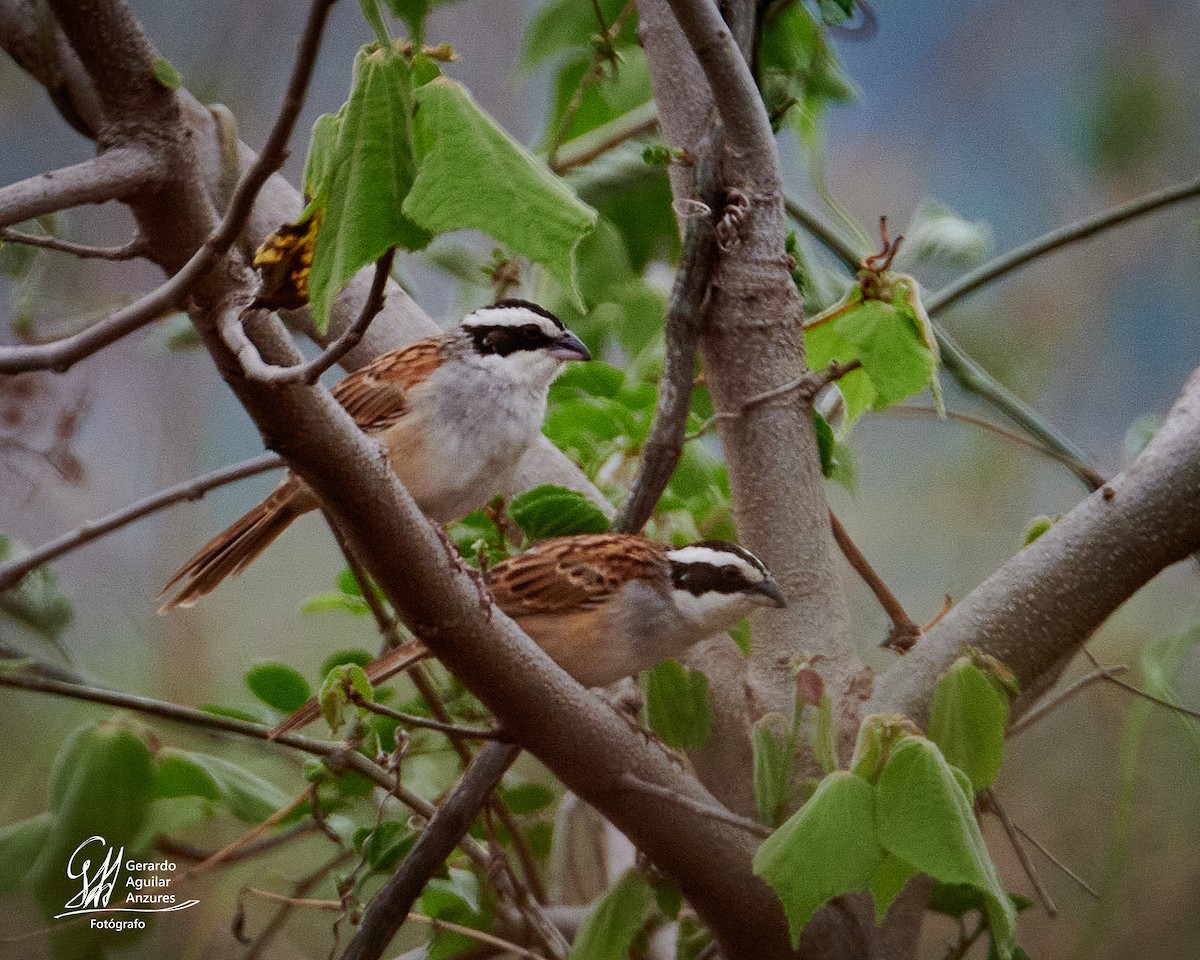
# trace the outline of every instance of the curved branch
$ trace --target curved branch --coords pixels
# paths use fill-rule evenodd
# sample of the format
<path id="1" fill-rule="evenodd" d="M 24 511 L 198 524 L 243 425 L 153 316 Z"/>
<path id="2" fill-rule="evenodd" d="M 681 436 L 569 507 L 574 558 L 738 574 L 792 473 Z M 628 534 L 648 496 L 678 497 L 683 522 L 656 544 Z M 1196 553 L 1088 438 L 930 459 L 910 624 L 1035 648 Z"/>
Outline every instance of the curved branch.
<path id="1" fill-rule="evenodd" d="M 196 500 L 212 489 L 271 470 L 285 466 L 282 459 L 273 453 L 264 455 L 216 470 L 165 489 L 153 495 L 98 519 L 86 523 L 77 529 L 42 545 L 16 560 L 0 565 L 0 592 L 13 588 L 31 571 L 85 544 L 100 538 L 135 521 L 176 503 Z"/>
<path id="2" fill-rule="evenodd" d="M 1106 484 L 1003 566 L 948 613 L 901 662 L 880 679 L 869 710 L 905 712 L 920 724 L 926 719 L 933 682 L 967 645 L 979 648 L 1005 662 L 1020 682 L 1026 707 L 1044 691 L 1091 633 L 1135 592 L 1163 569 L 1200 549 L 1200 372 L 1193 375 L 1156 437 L 1127 469 Z"/>
<path id="3" fill-rule="evenodd" d="M 1200 177 L 1154 192 L 1059 228 L 1020 246 L 986 263 L 943 288 L 928 299 L 925 304 L 929 315 L 944 309 L 973 292 L 999 279 L 1044 255 L 1085 239 L 1111 228 L 1183 201 L 1200 197 Z"/>
<path id="4" fill-rule="evenodd" d="M 126 199 L 134 194 L 154 187 L 162 175 L 162 166 L 149 151 L 136 147 L 121 147 L 112 149 L 74 165 L 40 174 L 0 188 L 0 227 L 5 227 L 69 208 Z"/>
<path id="5" fill-rule="evenodd" d="M 118 247 L 105 247 L 82 244 L 47 234 L 29 234 L 6 228 L 0 228 L 0 242 L 24 245 L 68 254 L 84 259 L 98 259 L 110 261 L 124 261 L 144 256 L 146 252 L 144 240 L 139 236 Z"/>

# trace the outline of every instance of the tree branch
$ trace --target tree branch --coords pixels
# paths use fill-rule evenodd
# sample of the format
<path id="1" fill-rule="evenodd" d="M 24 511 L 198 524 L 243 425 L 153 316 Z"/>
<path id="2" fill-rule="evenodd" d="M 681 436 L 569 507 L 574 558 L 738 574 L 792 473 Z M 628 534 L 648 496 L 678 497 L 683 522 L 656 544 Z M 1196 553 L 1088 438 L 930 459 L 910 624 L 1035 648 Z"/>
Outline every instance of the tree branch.
<path id="1" fill-rule="evenodd" d="M 163 173 L 163 167 L 148 150 L 133 146 L 113 149 L 74 165 L 40 174 L 0 188 L 0 228 L 73 207 L 127 199 L 136 193 L 154 188 Z"/>
<path id="2" fill-rule="evenodd" d="M 216 256 L 204 246 L 182 269 L 161 286 L 137 301 L 77 334 L 45 344 L 15 347 L 0 347 L 0 374 L 12 374 L 38 370 L 51 370 L 57 373 L 65 372 L 77 362 L 88 357 L 128 335 L 178 309 L 181 299 L 215 262 Z"/>
<path id="3" fill-rule="evenodd" d="M 311 385 L 317 382 L 322 374 L 341 359 L 361 341 L 371 323 L 383 308 L 385 292 L 396 248 L 389 248 L 375 263 L 372 285 L 358 318 L 337 337 L 321 354 L 309 361 L 288 366 L 279 366 L 266 363 L 241 326 L 245 311 L 229 311 L 222 320 L 221 333 L 227 345 L 237 356 L 246 376 L 261 382 L 278 384 L 296 382 Z"/>
<path id="4" fill-rule="evenodd" d="M 431 818 L 437 810 L 433 805 L 405 787 L 390 773 L 344 743 L 324 741 L 293 733 L 272 737 L 270 728 L 260 724 L 206 712 L 202 710 L 138 695 L 92 686 L 25 674 L 0 672 L 0 686 L 48 694 L 121 708 L 191 726 L 222 731 L 283 746 L 326 759 L 335 768 L 353 770 L 395 796 L 421 816 Z M 464 846 L 464 851 L 486 867 L 490 859 L 482 847 L 476 844 L 471 848 Z"/>
<path id="5" fill-rule="evenodd" d="M 614 530 L 630 533 L 639 532 L 651 517 L 677 466 L 682 453 L 697 363 L 701 325 L 716 262 L 717 249 L 713 212 L 690 217 L 686 222 L 680 262 L 665 315 L 665 363 L 658 387 L 658 395 L 653 423 L 641 451 L 639 470 L 626 502 L 614 523 Z M 715 124 L 710 135 L 702 144 L 696 179 L 697 196 L 710 208 L 716 204 L 715 168 L 722 138 Z"/>
<path id="6" fill-rule="evenodd" d="M 378 960 L 406 919 L 429 879 L 441 866 L 467 832 L 519 752 L 520 746 L 493 743 L 484 746 L 448 798 L 441 804 L 412 849 L 366 909 L 362 922 L 342 956 L 342 960 Z"/>
<path id="7" fill-rule="evenodd" d="M 29 234 L 6 228 L 0 228 L 0 241 L 51 250 L 68 254 L 85 259 L 99 259 L 111 261 L 123 261 L 145 256 L 145 244 L 141 237 L 137 237 L 118 247 L 105 247 L 80 244 L 50 235 Z"/>
<path id="8" fill-rule="evenodd" d="M 701 342 L 706 380 L 718 411 L 738 411 L 766 385 L 791 383 L 805 369 L 799 327 L 802 310 L 784 250 L 785 219 L 777 152 L 762 99 L 733 36 L 711 0 L 669 0 L 678 25 L 664 17 L 658 2 L 642 2 L 642 42 L 649 58 L 664 140 L 693 153 L 694 140 L 677 140 L 713 102 L 724 125 L 726 149 L 720 155 L 719 180 L 725 197 L 716 228 L 721 255 Z M 755 811 L 748 727 L 761 712 L 790 710 L 795 692 L 789 663 L 800 650 L 820 661 L 824 680 L 838 710 L 857 708 L 848 695 L 862 666 L 847 634 L 845 600 L 836 566 L 810 405 L 797 395 L 778 402 L 757 404 L 738 417 L 722 419 L 719 426 L 730 479 L 738 537 L 772 569 L 784 590 L 788 608 L 769 618 L 755 618 L 753 652 L 748 662 L 720 661 L 721 651 L 711 645 L 692 658 L 711 678 L 716 731 L 709 744 L 692 758 L 701 777 L 728 809 L 747 816 Z M 686 198 L 680 187 L 685 175 L 671 176 L 676 199 Z M 681 52 L 672 30 L 681 30 L 686 46 Z"/>
<path id="9" fill-rule="evenodd" d="M 992 260 L 948 285 L 927 299 L 925 306 L 931 316 L 970 294 L 1045 255 L 1137 218 L 1163 209 L 1180 202 L 1200 197 L 1200 177 L 1173 185 L 1056 229 L 1016 248 Z"/>
<path id="10" fill-rule="evenodd" d="M 934 681 L 959 654 L 963 646 L 974 646 L 998 658 L 1013 671 L 1022 688 L 1022 702 L 1027 708 L 1051 684 L 1082 643 L 1105 619 L 1156 574 L 1200 548 L 1200 375 L 1192 377 L 1153 441 L 1125 471 L 1104 485 L 1003 566 L 964 599 L 924 637 L 914 650 L 879 680 L 870 711 L 902 711 L 919 723 L 925 722 Z"/>
<path id="11" fill-rule="evenodd" d="M 553 160 L 549 165 L 552 171 L 560 175 L 573 168 L 587 164 L 623 143 L 654 131 L 658 124 L 656 104 L 651 101 L 633 109 L 598 128 L 564 143 L 557 148 Z"/>
<path id="12" fill-rule="evenodd" d="M 264 455 L 213 471 L 163 490 L 153 495 L 96 520 L 90 521 L 77 529 L 44 544 L 19 559 L 0 565 L 0 592 L 13 588 L 32 570 L 73 550 L 141 518 L 179 502 L 197 500 L 212 489 L 283 466 L 283 461 L 273 453 Z"/>

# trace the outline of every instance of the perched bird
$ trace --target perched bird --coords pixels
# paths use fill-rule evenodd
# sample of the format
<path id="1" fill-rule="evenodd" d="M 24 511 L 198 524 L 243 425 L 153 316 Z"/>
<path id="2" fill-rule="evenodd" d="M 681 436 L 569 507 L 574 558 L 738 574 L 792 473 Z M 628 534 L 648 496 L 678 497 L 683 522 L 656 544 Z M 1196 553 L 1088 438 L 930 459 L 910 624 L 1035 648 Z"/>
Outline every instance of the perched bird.
<path id="1" fill-rule="evenodd" d="M 531 302 L 504 300 L 468 314 L 456 329 L 386 353 L 334 385 L 332 394 L 363 430 L 384 442 L 394 471 L 426 516 L 444 523 L 477 509 L 509 483 L 524 452 L 539 438 L 550 385 L 565 361 L 591 359 L 587 347 L 552 314 Z M 317 497 L 298 476 L 291 474 L 260 504 L 207 544 L 169 580 L 162 594 L 178 589 L 159 612 L 192 605 L 230 575 L 244 571 L 297 517 L 318 507 Z"/>
<path id="2" fill-rule="evenodd" d="M 560 666 L 586 687 L 604 686 L 685 652 L 694 643 L 728 630 L 757 606 L 786 606 L 779 586 L 761 561 L 745 548 L 725 541 L 707 540 L 676 548 L 635 535 L 609 533 L 570 536 L 547 540 L 493 567 L 485 576 L 497 604 Z M 381 683 L 430 653 L 418 640 L 394 649 L 364 668 L 372 683 Z M 273 736 L 305 725 L 320 716 L 316 701 L 309 701 L 273 731 Z"/>

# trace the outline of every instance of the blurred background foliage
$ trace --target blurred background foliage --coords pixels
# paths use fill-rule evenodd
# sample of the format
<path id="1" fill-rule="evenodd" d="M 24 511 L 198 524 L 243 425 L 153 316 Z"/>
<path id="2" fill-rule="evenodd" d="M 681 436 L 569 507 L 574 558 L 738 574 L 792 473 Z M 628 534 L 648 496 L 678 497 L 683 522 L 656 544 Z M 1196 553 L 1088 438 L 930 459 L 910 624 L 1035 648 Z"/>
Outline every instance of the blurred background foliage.
<path id="1" fill-rule="evenodd" d="M 1200 91 L 1194 47 L 1200 12 L 1185 2 L 1054 4 L 898 0 L 878 6 L 875 32 L 818 31 L 812 19 L 790 24 L 808 43 L 764 44 L 759 67 L 780 136 L 788 190 L 867 252 L 880 214 L 910 235 L 902 266 L 931 291 L 987 257 L 1068 221 L 1188 176 L 1200 167 Z M 1014 741 L 996 787 L 1012 816 L 1105 893 L 1099 905 L 1046 864 L 1042 867 L 1062 910 L 1055 921 L 1032 909 L 1022 914 L 1020 942 L 1032 956 L 1191 958 L 1200 939 L 1200 827 L 1190 814 L 1200 797 L 1196 758 L 1178 724 L 1109 688 L 1094 688 Z M 194 610 L 159 620 L 155 596 L 167 576 L 200 544 L 263 494 L 272 481 L 259 477 L 145 521 L 64 558 L 54 570 L 74 617 L 58 612 L 48 632 L 81 670 L 117 687 L 184 702 L 263 710 L 242 678 L 260 660 L 287 663 L 318 685 L 333 650 L 376 648 L 375 626 L 347 586 L 329 593 L 343 563 L 321 520 L 310 516 L 253 567 Z M 1179 206 L 1051 256 L 956 306 L 940 319 L 990 370 L 1078 442 L 1106 475 L 1126 463 L 1129 445 L 1168 406 L 1195 363 L 1200 247 L 1196 208 Z M 0 531 L 32 545 L 163 487 L 260 451 L 253 428 L 177 324 L 121 343 L 66 373 L 0 382 Z M 829 486 L 834 509 L 918 621 L 933 617 L 946 594 L 960 598 L 1021 545 L 1032 517 L 1066 512 L 1083 491 L 1064 468 L 998 436 L 910 409 L 864 416 L 847 439 L 854 483 Z M 554 308 L 611 363 L 572 370 L 557 383 L 546 431 L 608 489 L 618 492 L 649 422 L 661 349 L 657 333 L 677 245 L 662 156 L 642 156 L 650 136 L 567 174 L 572 185 L 604 218 L 579 251 L 584 315 L 561 287 L 526 268 L 521 292 Z M 542 5 L 470 0 L 437 8 L 426 26 L 426 43 L 451 42 L 462 60 L 445 68 L 518 140 L 545 153 L 644 103 L 650 92 L 646 64 L 620 2 L 600 2 L 616 37 L 599 44 L 588 4 L 567 0 Z M 296 3 L 133 3 L 150 36 L 199 98 L 229 104 L 248 143 L 260 143 L 274 115 L 302 18 Z M 146 266 L 89 263 L 7 247 L 0 254 L 3 337 L 59 335 L 150 288 L 159 279 Z M 105 715 L 103 709 L 4 691 L 2 824 L 45 810 L 47 761 L 79 723 Z M 0 180 L 7 182 L 87 156 L 91 147 L 54 116 L 43 92 L 8 61 L 0 62 Z M 481 237 L 455 235 L 399 262 L 399 273 L 424 308 L 447 323 L 493 297 L 495 270 L 509 255 Z M 1091 645 L 1102 661 L 1136 663 L 1144 647 L 1193 625 L 1200 610 L 1194 566 L 1169 570 L 1114 617 Z M 716 441 L 691 444 L 654 529 L 662 537 L 732 534 Z M 227 924 L 245 869 L 200 882 L 200 906 L 169 925 L 169 954 L 187 957 L 227 955 Z M 371 36 L 353 4 L 336 7 L 301 129 L 345 100 L 354 51 Z M 269 753 L 170 727 L 171 748 L 232 757 L 271 784 L 302 784 L 297 766 Z M 549 853 L 552 796 L 534 763 L 522 764 L 510 790 L 537 856 Z M 126 213 L 114 207 L 76 211 L 45 227 L 86 242 L 123 243 L 132 228 Z M 457 762 L 438 736 L 421 734 L 426 748 L 404 764 L 405 784 L 431 799 L 447 784 Z M 796 241 L 811 306 L 824 306 L 840 295 L 844 274 L 801 230 Z M 868 661 L 884 668 L 885 616 L 847 568 L 856 635 Z M 295 917 L 278 955 L 324 956 L 329 946 L 327 917 Z M 312 836 L 254 869 L 282 885 L 312 868 L 323 840 Z M 48 637 L 13 616 L 0 618 L 0 637 L 52 658 Z M 464 876 L 429 894 L 464 917 L 480 907 Z M 987 825 L 989 844 L 1011 889 L 1030 893 L 1002 834 Z M 19 897 L 0 898 L 3 931 L 32 928 L 37 916 Z M 943 376 L 950 410 L 995 419 L 994 414 Z M 167 956 L 167 924 L 129 945 L 129 956 Z M 931 918 L 922 953 L 942 957 L 954 925 Z M 1185 656 L 1175 688 L 1193 706 L 1200 666 Z M 382 870 L 404 851 L 402 826 L 371 855 Z M 464 548 L 490 535 L 479 517 L 456 533 Z M 236 836 L 238 817 L 227 811 L 204 838 Z M 286 173 L 299 182 L 304 150 L 296 148 Z M 693 427 L 711 413 L 699 392 Z M 218 782 L 211 803 L 230 805 Z"/>

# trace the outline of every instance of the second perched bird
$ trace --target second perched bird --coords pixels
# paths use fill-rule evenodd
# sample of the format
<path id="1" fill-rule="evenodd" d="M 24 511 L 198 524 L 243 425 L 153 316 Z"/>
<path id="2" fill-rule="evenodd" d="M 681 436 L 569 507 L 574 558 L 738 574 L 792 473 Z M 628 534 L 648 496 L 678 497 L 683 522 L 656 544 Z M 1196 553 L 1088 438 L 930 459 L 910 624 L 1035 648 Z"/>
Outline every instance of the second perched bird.
<path id="1" fill-rule="evenodd" d="M 499 563 L 488 572 L 487 580 L 497 604 L 560 666 L 586 687 L 604 686 L 680 654 L 699 641 L 729 630 L 756 606 L 785 607 L 781 589 L 763 563 L 748 550 L 728 542 L 707 539 L 678 549 L 635 535 L 611 534 L 572 535 L 541 542 L 526 552 Z M 364 668 L 371 683 L 381 683 L 429 653 L 423 644 L 417 640 L 394 649 Z M 320 716 L 315 700 L 301 707 L 271 733 L 275 736 L 304 725 Z"/>
<path id="2" fill-rule="evenodd" d="M 523 300 L 505 300 L 467 315 L 458 328 L 382 355 L 333 386 L 332 393 L 360 427 L 386 444 L 394 471 L 423 512 L 436 522 L 446 522 L 478 508 L 510 481 L 522 456 L 540 435 L 549 386 L 565 361 L 591 359 L 587 347 L 550 312 Z M 268 498 L 207 544 L 168 581 L 163 594 L 180 585 L 178 592 L 164 603 L 160 612 L 191 605 L 218 586 L 228 576 L 245 570 L 296 518 L 318 507 L 317 498 L 301 479 L 290 473 Z"/>

